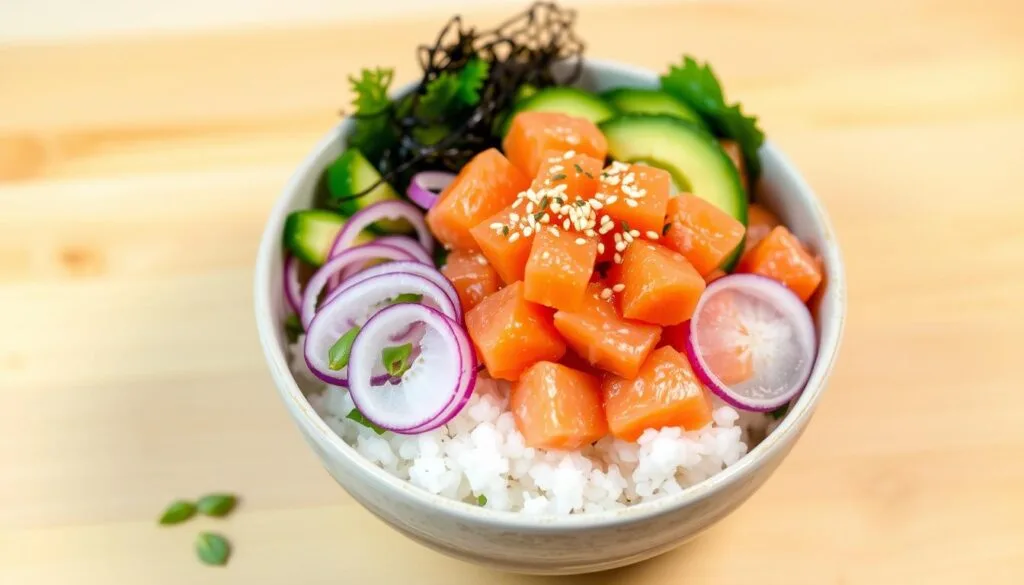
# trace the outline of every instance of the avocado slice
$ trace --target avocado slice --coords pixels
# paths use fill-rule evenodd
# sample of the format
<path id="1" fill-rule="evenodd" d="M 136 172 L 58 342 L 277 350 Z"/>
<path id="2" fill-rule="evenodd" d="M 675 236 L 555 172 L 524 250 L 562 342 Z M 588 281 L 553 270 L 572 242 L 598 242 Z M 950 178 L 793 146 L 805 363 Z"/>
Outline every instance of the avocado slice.
<path id="1" fill-rule="evenodd" d="M 610 90 L 601 94 L 602 98 L 620 113 L 625 114 L 633 113 L 640 114 L 665 114 L 674 116 L 688 121 L 703 128 L 707 128 L 698 113 L 688 105 L 662 90 L 624 87 Z"/>

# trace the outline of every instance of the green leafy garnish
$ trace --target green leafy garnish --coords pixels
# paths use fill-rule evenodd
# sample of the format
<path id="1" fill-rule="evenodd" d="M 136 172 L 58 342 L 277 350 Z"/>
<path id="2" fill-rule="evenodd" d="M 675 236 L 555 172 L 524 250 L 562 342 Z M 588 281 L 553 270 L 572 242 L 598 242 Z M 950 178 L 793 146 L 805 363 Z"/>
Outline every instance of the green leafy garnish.
<path id="1" fill-rule="evenodd" d="M 662 234 L 663 236 L 667 234 L 670 229 L 672 225 L 671 223 L 667 223 L 663 225 Z"/>
<path id="2" fill-rule="evenodd" d="M 788 410 L 789 404 L 787 403 L 772 411 L 768 414 L 775 420 L 778 420 L 784 417 Z"/>
<path id="3" fill-rule="evenodd" d="M 433 258 L 435 266 L 440 269 L 446 265 L 449 252 L 447 249 L 440 245 L 435 247 L 433 253 Z"/>
<path id="4" fill-rule="evenodd" d="M 200 560 L 205 564 L 215 566 L 221 566 L 225 565 L 230 555 L 231 550 L 228 541 L 222 536 L 216 533 L 202 532 L 198 536 L 195 542 L 195 546 L 196 552 Z"/>
<path id="5" fill-rule="evenodd" d="M 352 344 L 361 328 L 357 326 L 352 328 L 341 336 L 331 347 L 328 354 L 328 367 L 333 370 L 337 371 L 347 366 L 350 356 Z"/>
<path id="6" fill-rule="evenodd" d="M 353 410 L 349 412 L 346 416 L 347 419 L 352 420 L 365 427 L 369 428 L 379 435 L 385 434 L 386 430 L 382 429 L 366 418 L 359 410 L 354 408 Z"/>
<path id="7" fill-rule="evenodd" d="M 624 220 L 623 219 L 620 223 L 621 227 L 623 231 L 628 232 L 630 231 L 630 228 L 628 222 Z"/>
<path id="8" fill-rule="evenodd" d="M 486 505 L 487 501 L 488 501 L 485 495 L 482 494 L 478 496 L 477 501 L 478 505 L 482 507 Z"/>
<path id="9" fill-rule="evenodd" d="M 540 211 L 533 214 L 533 219 L 536 221 L 540 221 L 543 216 L 544 216 L 545 212 L 544 211 Z"/>
<path id="10" fill-rule="evenodd" d="M 401 293 L 392 299 L 388 304 L 413 303 L 417 303 L 421 301 L 423 297 L 423 294 L 405 293 Z"/>
<path id="11" fill-rule="evenodd" d="M 429 119 L 440 119 L 468 107 L 475 106 L 480 100 L 480 90 L 487 78 L 490 64 L 478 58 L 474 58 L 467 62 L 465 66 L 457 74 L 446 71 L 441 73 L 427 84 L 424 94 L 420 99 L 416 110 L 417 114 Z"/>
<path id="12" fill-rule="evenodd" d="M 580 174 L 584 173 L 583 169 L 578 163 L 574 163 L 573 165 L 577 173 Z"/>
<path id="13" fill-rule="evenodd" d="M 409 358 L 412 352 L 412 343 L 408 343 L 398 346 L 385 347 L 382 351 L 382 362 L 385 369 L 391 376 L 400 377 L 410 368 Z"/>
<path id="14" fill-rule="evenodd" d="M 545 196 L 543 196 L 541 200 L 540 205 L 541 210 L 544 210 L 548 208 L 550 202 L 549 198 L 546 194 Z"/>
<path id="15" fill-rule="evenodd" d="M 359 77 L 350 77 L 349 79 L 354 96 L 352 104 L 356 109 L 353 129 L 349 137 L 349 146 L 359 148 L 371 160 L 378 158 L 381 152 L 389 146 L 397 139 L 389 123 L 389 111 L 391 103 L 388 93 L 393 77 L 393 69 L 375 68 L 377 69 L 364 69 Z"/>
<path id="16" fill-rule="evenodd" d="M 563 180 L 567 178 L 568 177 L 564 174 L 560 173 L 551 177 L 552 180 L 557 181 Z"/>
<path id="17" fill-rule="evenodd" d="M 288 315 L 284 322 L 284 327 L 286 336 L 290 343 L 295 343 L 297 340 L 299 335 L 304 332 L 298 315 L 293 313 Z"/>
<path id="18" fill-rule="evenodd" d="M 237 497 L 231 494 L 214 493 L 204 496 L 197 501 L 196 507 L 199 512 L 207 516 L 216 517 L 224 517 L 232 511 L 237 503 Z"/>
<path id="19" fill-rule="evenodd" d="M 460 101 L 465 105 L 470 106 L 474 106 L 478 104 L 481 98 L 480 91 L 488 77 L 490 64 L 488 62 L 478 58 L 473 58 L 467 62 L 463 69 L 459 72 L 458 79 L 458 88 L 457 95 Z"/>
<path id="20" fill-rule="evenodd" d="M 509 234 L 509 228 L 508 226 L 504 226 L 503 225 L 502 230 L 503 235 L 507 237 Z"/>
<path id="21" fill-rule="evenodd" d="M 196 505 L 190 501 L 184 500 L 178 500 L 171 503 L 165 510 L 159 520 L 159 524 L 164 525 L 171 525 L 183 522 L 191 518 L 196 512 Z"/>
<path id="22" fill-rule="evenodd" d="M 739 104 L 727 105 L 721 85 L 708 63 L 702 65 L 690 56 L 684 56 L 682 64 L 671 66 L 668 73 L 660 78 L 663 90 L 688 104 L 696 110 L 717 136 L 736 140 L 742 151 L 743 157 L 752 179 L 756 179 L 760 171 L 760 165 L 757 153 L 764 140 L 764 132 L 758 127 L 756 116 L 748 116 L 743 113 Z"/>

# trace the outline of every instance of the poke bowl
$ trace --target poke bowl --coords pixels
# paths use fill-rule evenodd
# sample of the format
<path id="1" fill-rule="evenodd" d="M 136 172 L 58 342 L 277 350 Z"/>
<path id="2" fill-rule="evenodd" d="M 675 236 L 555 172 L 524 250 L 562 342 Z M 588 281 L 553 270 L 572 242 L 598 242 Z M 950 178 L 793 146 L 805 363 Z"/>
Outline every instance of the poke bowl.
<path id="1" fill-rule="evenodd" d="M 368 511 L 411 539 L 453 557 L 513 572 L 569 574 L 621 567 L 666 552 L 699 534 L 748 500 L 786 457 L 812 417 L 838 353 L 847 302 L 840 253 L 824 210 L 797 170 L 736 105 L 728 105 L 711 69 L 688 57 L 663 75 L 617 63 L 585 58 L 572 30 L 573 14 L 550 4 L 541 4 L 488 32 L 466 29 L 456 17 L 424 53 L 422 80 L 389 93 L 390 71 L 375 68 L 352 78 L 357 111 L 328 133 L 301 164 L 271 213 L 258 251 L 254 304 L 259 335 L 273 380 L 293 421 L 333 478 Z M 524 27 L 548 27 L 547 36 L 521 34 Z"/>

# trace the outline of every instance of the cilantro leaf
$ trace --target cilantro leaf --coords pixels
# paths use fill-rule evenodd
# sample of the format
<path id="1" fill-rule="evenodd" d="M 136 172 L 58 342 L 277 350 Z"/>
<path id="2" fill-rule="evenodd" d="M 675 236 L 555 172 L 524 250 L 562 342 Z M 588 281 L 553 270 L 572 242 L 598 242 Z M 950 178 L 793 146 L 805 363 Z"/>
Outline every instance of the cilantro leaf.
<path id="1" fill-rule="evenodd" d="M 443 72 L 427 84 L 425 91 L 418 104 L 418 112 L 421 116 L 432 119 L 438 119 L 445 115 L 456 101 L 460 86 L 458 77 L 450 72 Z"/>
<path id="2" fill-rule="evenodd" d="M 460 101 L 467 106 L 475 106 L 481 100 L 480 91 L 488 77 L 489 71 L 489 63 L 479 58 L 474 58 L 469 61 L 459 73 L 458 79 L 459 85 L 457 94 Z"/>
<path id="3" fill-rule="evenodd" d="M 359 77 L 350 76 L 349 80 L 354 97 L 352 103 L 356 110 L 354 117 L 354 126 L 348 140 L 350 146 L 359 148 L 372 160 L 376 159 L 382 151 L 390 146 L 397 140 L 389 120 L 389 113 L 391 102 L 388 93 L 393 77 L 393 70 L 377 68 L 375 69 L 364 69 Z"/>
<path id="4" fill-rule="evenodd" d="M 727 105 L 721 85 L 709 64 L 702 65 L 690 56 L 684 56 L 682 64 L 671 66 L 668 73 L 660 78 L 662 90 L 692 106 L 702 117 L 717 136 L 736 140 L 742 150 L 744 159 L 752 179 L 756 179 L 760 171 L 760 165 L 757 153 L 764 140 L 764 132 L 758 127 L 756 116 L 748 116 L 742 112 L 740 104 Z"/>

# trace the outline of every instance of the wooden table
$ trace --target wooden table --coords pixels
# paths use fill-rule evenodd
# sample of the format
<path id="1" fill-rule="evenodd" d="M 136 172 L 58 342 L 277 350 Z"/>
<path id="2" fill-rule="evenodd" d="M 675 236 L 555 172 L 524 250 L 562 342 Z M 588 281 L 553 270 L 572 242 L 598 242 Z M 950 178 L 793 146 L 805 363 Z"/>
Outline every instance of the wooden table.
<path id="1" fill-rule="evenodd" d="M 265 216 L 291 171 L 348 100 L 345 76 L 362 65 L 397 65 L 403 82 L 415 76 L 411 42 L 431 38 L 443 20 L 438 17 L 372 27 L 272 30 L 0 48 L 0 584 L 216 583 L 547 583 L 545 579 L 499 574 L 444 558 L 398 536 L 352 502 L 321 469 L 279 405 L 257 345 L 250 293 L 255 249 Z M 1024 389 L 1019 375 L 1024 324 L 1024 8 L 1015 0 L 976 2 L 782 0 L 585 9 L 580 26 L 593 54 L 661 69 L 684 50 L 712 60 L 733 95 L 760 114 L 769 133 L 801 166 L 832 214 L 845 254 L 850 282 L 849 326 L 837 372 L 812 426 L 777 475 L 739 511 L 691 545 L 635 568 L 564 581 L 599 584 L 943 584 L 1024 582 Z M 154 519 L 169 500 L 214 490 L 236 490 L 245 502 L 233 518 L 164 529 Z M 213 527 L 229 535 L 237 550 L 227 569 L 204 568 L 190 548 L 197 529 Z"/>

